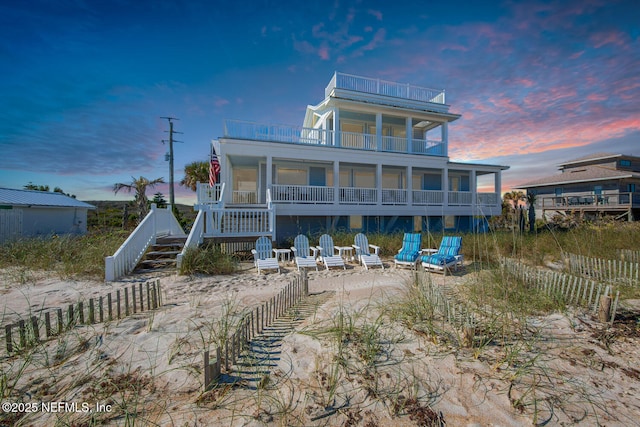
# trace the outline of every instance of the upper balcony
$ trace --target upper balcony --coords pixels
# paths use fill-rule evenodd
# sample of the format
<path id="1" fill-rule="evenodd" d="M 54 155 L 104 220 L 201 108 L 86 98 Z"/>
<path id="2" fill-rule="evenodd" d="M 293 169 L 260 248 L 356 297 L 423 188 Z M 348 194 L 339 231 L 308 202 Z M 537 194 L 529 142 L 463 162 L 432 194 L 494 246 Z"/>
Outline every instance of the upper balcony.
<path id="1" fill-rule="evenodd" d="M 330 96 L 335 89 L 343 89 L 351 91 L 360 92 L 374 95 L 378 95 L 414 101 L 445 105 L 445 91 L 421 87 L 409 84 L 405 84 L 377 79 L 358 76 L 336 72 L 327 86 L 325 90 L 325 97 Z"/>
<path id="2" fill-rule="evenodd" d="M 286 143 L 309 146 L 323 146 L 370 151 L 402 153 L 446 157 L 448 151 L 445 142 L 436 140 L 397 137 L 309 128 L 279 125 L 262 124 L 251 122 L 231 120 L 225 120 L 224 137 L 229 138 Z"/>

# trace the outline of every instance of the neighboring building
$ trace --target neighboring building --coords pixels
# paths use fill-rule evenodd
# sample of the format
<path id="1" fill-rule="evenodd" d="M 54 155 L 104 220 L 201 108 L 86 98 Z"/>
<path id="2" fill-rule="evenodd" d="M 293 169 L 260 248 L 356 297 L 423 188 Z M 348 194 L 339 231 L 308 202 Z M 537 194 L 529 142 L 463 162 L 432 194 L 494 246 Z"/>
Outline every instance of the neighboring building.
<path id="1" fill-rule="evenodd" d="M 640 218 L 640 157 L 620 154 L 600 153 L 559 164 L 560 174 L 549 176 L 517 187 L 536 194 L 536 211 L 538 216 L 548 219 L 554 215 L 573 212 L 588 217 L 595 217 L 599 215 L 612 215 L 618 218 L 625 218 L 630 221 Z"/>
<path id="2" fill-rule="evenodd" d="M 307 108 L 302 127 L 297 127 L 226 120 L 223 137 L 212 143 L 221 165 L 220 182 L 212 189 L 206 184 L 199 184 L 197 209 L 203 210 L 207 225 L 202 237 L 215 237 L 270 234 L 279 241 L 296 234 L 338 229 L 369 232 L 419 231 L 468 231 L 484 229 L 488 218 L 501 213 L 501 174 L 508 166 L 453 162 L 448 158 L 449 146 L 448 125 L 461 116 L 450 112 L 443 91 L 339 73 L 335 73 L 325 90 L 325 99 L 318 104 Z"/>
<path id="3" fill-rule="evenodd" d="M 96 208 L 94 206 L 77 200 L 60 193 L 54 192 L 23 190 L 0 188 L 0 243 L 15 238 L 21 238 L 69 234 L 85 234 L 87 230 L 87 210 Z"/>

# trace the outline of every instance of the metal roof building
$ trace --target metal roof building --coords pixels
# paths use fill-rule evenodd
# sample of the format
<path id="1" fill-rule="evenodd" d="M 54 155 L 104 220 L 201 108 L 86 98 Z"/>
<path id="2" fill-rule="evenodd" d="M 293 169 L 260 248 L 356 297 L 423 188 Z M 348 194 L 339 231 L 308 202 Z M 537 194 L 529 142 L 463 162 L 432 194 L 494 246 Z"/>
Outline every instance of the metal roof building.
<path id="1" fill-rule="evenodd" d="M 42 237 L 54 235 L 74 234 L 78 235 L 85 234 L 87 230 L 87 211 L 96 207 L 60 193 L 52 192 L 0 188 L 0 243 L 17 238 Z"/>

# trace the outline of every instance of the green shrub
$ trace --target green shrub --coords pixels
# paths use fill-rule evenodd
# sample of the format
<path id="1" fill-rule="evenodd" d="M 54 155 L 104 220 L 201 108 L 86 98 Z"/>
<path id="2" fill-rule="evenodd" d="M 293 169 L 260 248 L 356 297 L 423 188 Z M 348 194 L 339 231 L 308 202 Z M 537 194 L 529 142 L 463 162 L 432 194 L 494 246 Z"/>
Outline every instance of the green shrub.
<path id="1" fill-rule="evenodd" d="M 237 271 L 237 261 L 233 256 L 222 252 L 219 246 L 215 245 L 205 245 L 198 248 L 188 249 L 183 258 L 180 270 L 180 274 L 188 275 L 191 274 L 208 274 L 212 275 L 223 274 L 230 274 Z"/>

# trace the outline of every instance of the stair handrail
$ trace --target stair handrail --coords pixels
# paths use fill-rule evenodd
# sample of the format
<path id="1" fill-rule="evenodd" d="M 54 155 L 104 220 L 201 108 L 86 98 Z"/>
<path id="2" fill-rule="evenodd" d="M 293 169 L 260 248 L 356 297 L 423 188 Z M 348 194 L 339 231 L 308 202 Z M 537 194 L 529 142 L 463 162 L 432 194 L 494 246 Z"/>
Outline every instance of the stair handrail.
<path id="1" fill-rule="evenodd" d="M 132 271 L 140 260 L 150 245 L 155 244 L 157 235 L 171 235 L 184 234 L 183 230 L 173 213 L 170 206 L 165 209 L 159 209 L 156 204 L 151 204 L 151 209 L 147 215 L 138 225 L 125 241 L 112 256 L 105 257 L 105 281 L 114 281 Z"/>
<path id="2" fill-rule="evenodd" d="M 200 209 L 197 215 L 188 237 L 182 250 L 176 257 L 176 264 L 178 272 L 180 271 L 182 260 L 186 253 L 190 248 L 196 248 L 203 242 L 205 226 L 205 211 L 202 209 Z"/>

